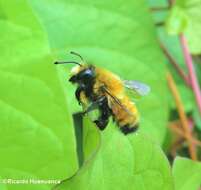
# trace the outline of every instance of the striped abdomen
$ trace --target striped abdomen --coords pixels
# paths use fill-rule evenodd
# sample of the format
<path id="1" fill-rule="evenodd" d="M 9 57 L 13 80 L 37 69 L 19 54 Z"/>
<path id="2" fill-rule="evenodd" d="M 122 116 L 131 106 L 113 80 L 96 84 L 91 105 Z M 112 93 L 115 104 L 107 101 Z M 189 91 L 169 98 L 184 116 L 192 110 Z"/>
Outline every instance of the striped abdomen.
<path id="1" fill-rule="evenodd" d="M 122 97 L 124 98 L 119 99 L 120 102 L 122 106 L 121 106 L 112 100 L 110 98 L 110 104 L 109 104 L 112 110 L 113 114 L 113 116 L 115 120 L 118 124 L 119 126 L 122 130 L 124 132 L 127 134 L 128 133 L 134 131 L 134 130 L 137 126 L 139 121 L 139 114 L 137 109 L 134 103 L 126 96 Z M 127 131 L 124 131 L 125 130 Z"/>

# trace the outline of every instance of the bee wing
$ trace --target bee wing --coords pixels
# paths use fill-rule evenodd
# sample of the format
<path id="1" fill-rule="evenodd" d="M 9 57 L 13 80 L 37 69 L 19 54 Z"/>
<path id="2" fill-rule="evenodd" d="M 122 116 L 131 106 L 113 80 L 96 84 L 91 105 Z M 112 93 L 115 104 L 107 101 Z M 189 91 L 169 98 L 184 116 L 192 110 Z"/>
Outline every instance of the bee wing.
<path id="1" fill-rule="evenodd" d="M 146 95 L 150 92 L 151 88 L 147 85 L 138 81 L 130 80 L 123 80 L 124 84 L 125 87 L 135 92 L 136 93 L 141 96 L 145 96 Z"/>
<path id="2" fill-rule="evenodd" d="M 103 87 L 103 90 L 111 97 L 113 101 L 117 104 L 125 111 L 130 115 L 133 115 L 120 101 L 118 98 L 111 94 L 107 88 L 105 87 Z"/>

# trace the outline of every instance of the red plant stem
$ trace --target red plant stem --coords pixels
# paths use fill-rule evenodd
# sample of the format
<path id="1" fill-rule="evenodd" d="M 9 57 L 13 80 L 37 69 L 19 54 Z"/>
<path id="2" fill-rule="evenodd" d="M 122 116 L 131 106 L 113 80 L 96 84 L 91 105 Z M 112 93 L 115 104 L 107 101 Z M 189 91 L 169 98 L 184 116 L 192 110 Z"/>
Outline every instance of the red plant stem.
<path id="1" fill-rule="evenodd" d="M 188 48 L 187 41 L 184 35 L 182 34 L 180 34 L 180 38 L 182 49 L 183 51 L 186 64 L 186 65 L 188 69 L 190 81 L 193 91 L 197 104 L 200 113 L 201 115 L 201 93 L 200 89 L 196 75 L 194 67 L 192 58 L 190 52 Z"/>
<path id="2" fill-rule="evenodd" d="M 178 73 L 183 80 L 185 81 L 186 85 L 190 87 L 190 82 L 188 77 L 184 72 L 181 67 L 180 67 L 176 61 L 165 46 L 162 42 L 160 42 L 160 46 L 162 49 L 164 53 L 168 59 L 170 63 L 171 63 Z"/>

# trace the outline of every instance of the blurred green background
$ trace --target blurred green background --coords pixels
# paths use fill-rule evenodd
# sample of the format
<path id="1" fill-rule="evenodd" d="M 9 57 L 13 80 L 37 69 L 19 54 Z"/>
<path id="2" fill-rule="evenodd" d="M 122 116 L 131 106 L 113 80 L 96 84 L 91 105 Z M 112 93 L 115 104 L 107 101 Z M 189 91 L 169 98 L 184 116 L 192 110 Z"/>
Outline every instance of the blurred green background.
<path id="1" fill-rule="evenodd" d="M 172 138 L 171 133 L 167 128 L 171 114 L 176 112 L 176 108 L 167 86 L 166 78 L 167 68 L 171 71 L 174 76 L 183 100 L 186 113 L 194 119 L 198 139 L 200 136 L 201 122 L 192 91 L 188 88 L 175 72 L 164 55 L 159 43 L 159 39 L 166 45 L 181 67 L 186 71 L 184 60 L 177 35 L 180 32 L 185 30 L 196 65 L 196 69 L 201 83 L 200 60 L 199 56 L 201 52 L 200 41 L 201 32 L 200 13 L 201 2 L 192 0 L 189 7 L 199 7 L 194 11 L 183 6 L 179 0 L 176 9 L 167 10 L 151 11 L 151 7 L 167 7 L 167 2 L 162 0 L 153 0 L 147 1 L 143 0 L 131 1 L 115 0 L 111 1 L 73 0 L 44 0 L 40 1 L 32 0 L 0 0 L 0 175 L 1 179 L 65 179 L 73 175 L 79 168 L 73 119 L 72 114 L 82 110 L 74 98 L 75 87 L 68 83 L 70 65 L 56 66 L 52 63 L 56 60 L 77 60 L 68 53 L 74 51 L 82 55 L 86 61 L 97 66 L 103 67 L 117 74 L 122 78 L 142 81 L 151 87 L 151 92 L 149 96 L 142 98 L 136 102 L 141 114 L 140 134 L 144 137 L 136 137 L 137 141 L 129 136 L 132 147 L 137 147 L 137 154 L 143 155 L 146 150 L 147 157 L 152 152 L 156 152 L 155 164 L 162 162 L 161 171 L 166 177 L 157 186 L 153 185 L 149 178 L 153 174 L 146 174 L 147 178 L 146 184 L 151 189 L 173 189 L 169 165 L 163 153 L 158 151 L 159 145 L 168 153 Z M 38 185 L 9 185 L 0 183 L 0 190 L 49 190 L 53 185 L 42 184 Z M 90 139 L 84 150 L 87 155 L 96 148 L 99 132 L 90 129 L 87 133 Z M 111 143 L 115 144 L 122 137 L 124 146 L 128 147 L 127 137 L 123 137 L 111 123 L 110 125 L 115 134 Z M 71 184 L 64 185 L 64 189 L 79 189 L 84 183 L 76 186 L 76 180 Z M 134 187 L 142 187 L 143 182 L 136 181 Z M 103 144 L 109 140 L 108 134 L 112 133 L 109 128 Z M 156 27 L 157 23 L 165 22 L 165 26 Z M 87 120 L 83 127 L 93 126 Z M 144 163 L 142 158 L 136 158 L 142 166 Z M 102 153 L 111 151 L 111 149 L 100 149 Z M 144 143 L 148 138 L 153 145 Z M 90 176 L 85 176 L 83 181 L 87 181 Z M 178 119 L 177 115 L 173 114 L 173 119 Z M 153 164 L 154 169 L 160 169 Z M 161 178 L 156 173 L 155 177 Z M 94 188 L 99 187 L 96 183 Z M 98 161 L 95 166 L 100 165 Z"/>

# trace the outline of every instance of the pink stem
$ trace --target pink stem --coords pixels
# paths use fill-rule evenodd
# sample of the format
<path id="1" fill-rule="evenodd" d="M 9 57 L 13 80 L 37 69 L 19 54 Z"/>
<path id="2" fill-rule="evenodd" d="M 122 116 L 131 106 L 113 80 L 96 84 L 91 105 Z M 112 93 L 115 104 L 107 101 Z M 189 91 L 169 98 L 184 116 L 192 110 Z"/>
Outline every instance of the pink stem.
<path id="1" fill-rule="evenodd" d="M 183 51 L 186 64 L 187 68 L 188 68 L 189 76 L 191 84 L 193 91 L 197 104 L 200 113 L 201 115 L 201 93 L 200 89 L 196 75 L 195 70 L 193 64 L 192 58 L 190 52 L 188 48 L 187 41 L 184 35 L 182 34 L 180 34 L 180 39 Z"/>

